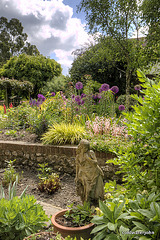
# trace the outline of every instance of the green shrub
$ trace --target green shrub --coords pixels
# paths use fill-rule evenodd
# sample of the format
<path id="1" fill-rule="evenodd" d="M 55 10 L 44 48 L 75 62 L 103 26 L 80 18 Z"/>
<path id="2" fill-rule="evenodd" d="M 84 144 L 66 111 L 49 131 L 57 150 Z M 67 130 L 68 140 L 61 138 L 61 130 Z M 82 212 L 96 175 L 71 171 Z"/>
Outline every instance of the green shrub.
<path id="1" fill-rule="evenodd" d="M 62 144 L 67 143 L 72 144 L 76 144 L 84 137 L 85 133 L 85 128 L 82 126 L 74 124 L 60 123 L 61 124 L 56 123 L 51 127 L 50 127 L 48 131 L 43 135 L 42 140 L 44 144 Z"/>
<path id="2" fill-rule="evenodd" d="M 139 101 L 139 105 L 133 107 L 135 112 L 124 113 L 125 117 L 127 120 L 126 124 L 128 128 L 128 133 L 132 139 L 132 144 L 126 148 L 126 151 L 120 151 L 118 154 L 119 156 L 117 161 L 111 161 L 115 164 L 119 164 L 121 168 L 121 171 L 124 175 L 124 181 L 126 182 L 126 186 L 129 190 L 131 195 L 134 196 L 137 191 L 143 191 L 144 189 L 150 191 L 160 191 L 160 184 L 159 180 L 160 174 L 160 100 L 160 82 L 156 84 L 155 82 L 150 80 L 146 78 L 142 72 L 138 71 L 138 75 L 139 79 L 143 84 L 140 85 L 145 89 L 140 92 L 144 94 L 144 98 L 140 97 L 136 95 L 132 96 L 138 101 Z"/>
<path id="3" fill-rule="evenodd" d="M 1 185 L 0 200 L 0 239 L 3 240 L 23 240 L 24 237 L 31 235 L 31 234 L 36 232 L 42 228 L 44 225 L 45 227 L 45 222 L 48 221 L 48 217 L 46 216 L 44 211 L 42 207 L 38 204 L 36 204 L 36 199 L 33 197 L 35 196 L 25 195 L 25 191 L 22 193 L 20 197 L 15 196 L 16 194 L 16 190 L 17 180 L 16 178 L 16 182 L 14 182 L 13 186 L 9 185 L 9 199 L 5 199 L 5 195 L 2 187 Z"/>

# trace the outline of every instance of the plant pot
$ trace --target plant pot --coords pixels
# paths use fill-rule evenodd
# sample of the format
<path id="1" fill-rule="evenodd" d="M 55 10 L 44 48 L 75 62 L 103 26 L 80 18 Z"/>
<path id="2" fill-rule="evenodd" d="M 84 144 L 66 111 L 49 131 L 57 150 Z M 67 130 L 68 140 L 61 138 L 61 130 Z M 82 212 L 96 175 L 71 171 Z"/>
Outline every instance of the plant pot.
<path id="1" fill-rule="evenodd" d="M 54 233 L 55 233 L 59 232 L 62 236 L 63 237 L 67 237 L 69 235 L 71 237 L 75 237 L 78 239 L 76 240 L 80 240 L 81 236 L 84 240 L 89 240 L 87 239 L 91 238 L 91 231 L 93 230 L 94 226 L 94 224 L 92 223 L 89 224 L 84 226 L 78 227 L 67 227 L 63 226 L 56 222 L 56 219 L 59 217 L 63 216 L 68 209 L 66 209 L 57 213 L 52 216 L 51 221 L 54 227 Z"/>
<path id="2" fill-rule="evenodd" d="M 24 240 L 30 240 L 35 239 L 33 240 L 38 239 L 39 235 L 41 238 L 41 240 L 44 239 L 45 240 L 45 239 L 49 240 L 51 238 L 53 240 L 54 235 L 56 238 L 56 233 L 52 232 L 38 232 L 40 233 L 36 233 L 29 236 L 23 239 Z M 61 240 L 64 240 L 63 236 L 62 238 L 61 236 Z M 35 238 L 36 237 L 38 238 Z"/>

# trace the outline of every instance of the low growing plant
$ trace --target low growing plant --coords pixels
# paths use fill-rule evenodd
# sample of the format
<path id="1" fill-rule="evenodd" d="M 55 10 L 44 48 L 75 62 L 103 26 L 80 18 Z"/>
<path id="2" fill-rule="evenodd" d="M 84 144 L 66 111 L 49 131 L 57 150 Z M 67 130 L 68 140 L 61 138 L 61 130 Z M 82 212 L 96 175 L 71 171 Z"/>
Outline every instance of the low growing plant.
<path id="1" fill-rule="evenodd" d="M 41 173 L 38 174 L 38 179 L 39 177 L 40 183 L 38 185 L 38 189 L 42 192 L 46 191 L 47 192 L 49 193 L 47 194 L 52 194 L 60 188 L 60 182 L 59 175 L 55 173 L 49 173 L 51 172 L 51 168 L 48 167 L 48 163 L 44 164 L 39 164 L 40 168 L 37 170 Z"/>
<path id="2" fill-rule="evenodd" d="M 50 127 L 48 131 L 45 133 L 41 139 L 44 144 L 63 144 L 67 143 L 72 144 L 77 144 L 85 135 L 85 128 L 82 126 L 74 124 L 60 123 L 61 124 L 56 123 L 51 127 Z"/>
<path id="3" fill-rule="evenodd" d="M 8 161 L 6 161 L 8 164 L 7 168 L 5 170 L 4 175 L 2 181 L 3 186 L 8 186 L 11 181 L 11 184 L 13 184 L 13 183 L 16 179 L 17 177 L 19 181 L 20 177 L 19 173 L 16 173 L 15 169 L 14 168 L 14 163 L 16 160 L 15 158 L 12 162 L 12 160 Z"/>
<path id="4" fill-rule="evenodd" d="M 64 216 L 65 218 L 73 223 L 75 227 L 82 226 L 86 225 L 90 223 L 92 218 L 93 218 L 94 208 L 90 207 L 90 204 L 88 202 L 84 202 L 84 204 L 82 205 L 73 206 L 73 204 L 72 204 L 67 207 L 71 208 L 67 211 L 66 212 Z"/>
<path id="5" fill-rule="evenodd" d="M 31 235 L 31 234 L 36 232 L 44 226 L 45 226 L 45 222 L 49 220 L 45 213 L 42 207 L 40 204 L 36 204 L 36 199 L 33 197 L 35 196 L 25 195 L 25 189 L 19 198 L 16 195 L 16 188 L 18 180 L 18 179 L 15 180 L 17 181 L 13 183 L 13 187 L 10 183 L 9 188 L 9 199 L 6 199 L 5 196 L 3 187 L 1 185 L 0 202 L 0 239 L 3 240 L 22 240 L 27 236 Z"/>

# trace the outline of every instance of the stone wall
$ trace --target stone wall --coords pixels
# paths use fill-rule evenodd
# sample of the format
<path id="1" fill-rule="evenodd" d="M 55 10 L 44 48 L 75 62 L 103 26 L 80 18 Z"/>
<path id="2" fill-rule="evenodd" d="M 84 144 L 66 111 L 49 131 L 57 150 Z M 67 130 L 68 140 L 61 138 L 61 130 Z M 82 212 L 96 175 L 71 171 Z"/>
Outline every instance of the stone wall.
<path id="1" fill-rule="evenodd" d="M 7 165 L 6 161 L 12 160 L 16 159 L 15 166 L 22 169 L 37 169 L 39 163 L 48 163 L 50 167 L 51 167 L 58 173 L 67 173 L 74 176 L 75 174 L 75 164 L 76 150 L 77 146 L 73 146 L 69 145 L 61 146 L 48 145 L 36 144 L 22 142 L 14 141 L 15 142 L 9 141 L 0 141 L 0 168 L 5 168 Z M 103 171 L 105 176 L 105 180 L 117 180 L 119 183 L 121 180 L 121 175 L 114 175 L 118 168 L 111 164 L 106 164 L 107 160 L 115 157 L 112 153 L 95 152 L 98 162 L 99 166 L 101 167 Z"/>

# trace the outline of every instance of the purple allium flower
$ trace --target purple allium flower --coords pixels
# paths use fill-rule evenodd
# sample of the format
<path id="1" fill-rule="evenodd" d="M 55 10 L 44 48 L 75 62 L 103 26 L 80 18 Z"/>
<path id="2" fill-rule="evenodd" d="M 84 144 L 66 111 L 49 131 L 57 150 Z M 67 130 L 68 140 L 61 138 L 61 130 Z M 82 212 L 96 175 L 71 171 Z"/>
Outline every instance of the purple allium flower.
<path id="1" fill-rule="evenodd" d="M 77 82 L 75 85 L 76 89 L 79 90 L 83 88 L 83 86 L 82 82 Z"/>
<path id="2" fill-rule="evenodd" d="M 108 91 L 110 86 L 108 84 L 104 83 L 104 85 L 103 83 L 101 87 L 102 91 Z"/>
<path id="3" fill-rule="evenodd" d="M 81 98 L 78 94 L 76 97 L 75 95 L 75 100 L 76 102 L 80 102 Z"/>
<path id="4" fill-rule="evenodd" d="M 121 111 L 125 110 L 125 106 L 123 105 L 119 105 L 119 110 Z"/>
<path id="5" fill-rule="evenodd" d="M 113 93 L 114 94 L 118 93 L 119 92 L 119 88 L 116 86 L 111 87 L 110 89 Z"/>
<path id="6" fill-rule="evenodd" d="M 55 92 L 51 92 L 51 96 L 55 97 L 53 96 L 55 96 Z"/>
<path id="7" fill-rule="evenodd" d="M 38 100 L 42 100 L 42 102 L 45 101 L 46 98 L 41 94 L 38 94 Z"/>
<path id="8" fill-rule="evenodd" d="M 141 90 L 141 86 L 140 85 L 136 85 L 135 84 L 134 89 L 137 91 Z"/>
<path id="9" fill-rule="evenodd" d="M 86 94 L 82 93 L 81 95 L 81 99 L 82 98 L 86 97 Z"/>

